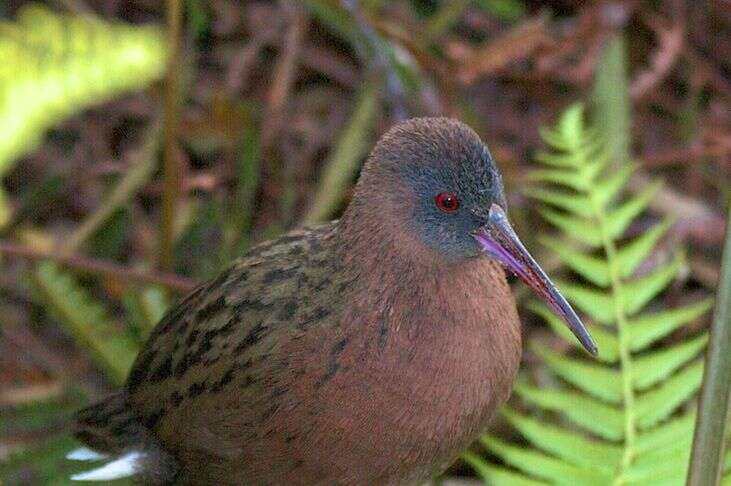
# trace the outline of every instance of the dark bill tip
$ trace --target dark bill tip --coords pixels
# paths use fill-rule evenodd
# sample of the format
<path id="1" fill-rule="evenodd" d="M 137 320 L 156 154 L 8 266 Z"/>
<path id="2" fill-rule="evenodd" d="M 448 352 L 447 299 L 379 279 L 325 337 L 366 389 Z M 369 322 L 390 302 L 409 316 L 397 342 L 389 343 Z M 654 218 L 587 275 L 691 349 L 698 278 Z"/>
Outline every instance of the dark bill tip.
<path id="1" fill-rule="evenodd" d="M 487 225 L 477 231 L 473 235 L 486 253 L 498 261 L 523 281 L 560 317 L 586 350 L 593 355 L 597 354 L 598 348 L 584 325 L 571 306 L 561 294 L 542 269 L 525 248 L 511 226 L 503 209 L 498 204 L 493 204 L 489 210 L 488 221 Z"/>

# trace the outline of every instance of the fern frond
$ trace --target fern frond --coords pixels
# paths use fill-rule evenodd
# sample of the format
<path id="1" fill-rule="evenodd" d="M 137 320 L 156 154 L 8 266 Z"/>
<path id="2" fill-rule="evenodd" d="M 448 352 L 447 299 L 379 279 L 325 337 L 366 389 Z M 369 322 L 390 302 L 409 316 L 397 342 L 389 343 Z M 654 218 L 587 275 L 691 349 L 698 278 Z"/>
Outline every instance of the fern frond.
<path id="1" fill-rule="evenodd" d="M 89 349 L 95 359 L 108 373 L 112 380 L 120 384 L 127 375 L 138 350 L 137 344 L 121 329 L 113 323 L 102 305 L 91 297 L 74 279 L 69 273 L 59 268 L 56 264 L 47 261 L 38 264 L 33 274 L 32 282 L 39 298 L 47 309 L 58 318 L 65 328 L 85 349 Z"/>
<path id="2" fill-rule="evenodd" d="M 520 446 L 485 435 L 482 445 L 506 466 L 482 467 L 480 474 L 489 484 L 497 474 L 516 473 L 520 479 L 559 484 L 626 485 L 679 485 L 684 484 L 694 427 L 694 412 L 687 411 L 702 382 L 703 361 L 700 357 L 709 339 L 703 332 L 673 345 L 662 345 L 660 340 L 708 312 L 711 301 L 648 313 L 646 309 L 675 280 L 685 264 L 683 251 L 678 251 L 666 261 L 639 275 L 638 269 L 647 260 L 673 221 L 666 220 L 628 241 L 624 233 L 647 208 L 660 183 L 652 184 L 633 197 L 623 197 L 625 187 L 637 165 L 630 163 L 610 169 L 607 162 L 612 158 L 598 132 L 585 127 L 581 105 L 567 109 L 555 128 L 540 131 L 550 150 L 537 157 L 545 165 L 528 177 L 535 185 L 526 193 L 540 204 L 540 212 L 562 235 L 538 238 L 575 276 L 570 280 L 555 280 L 564 295 L 586 317 L 599 348 L 598 360 L 591 360 L 582 353 L 563 354 L 537 342 L 530 347 L 556 379 L 552 387 L 535 385 L 523 379 L 515 386 L 515 393 L 540 420 L 506 407 L 502 415 L 529 444 Z M 575 347 L 579 346 L 560 320 L 546 306 L 533 300 L 528 306 Z"/>
<path id="3" fill-rule="evenodd" d="M 65 118 L 93 104 L 101 102 L 126 91 L 142 88 L 163 73 L 167 56 L 161 30 L 157 28 L 105 22 L 92 17 L 58 15 L 43 7 L 32 5 L 20 10 L 16 23 L 0 22 L 0 57 L 3 61 L 0 66 L 0 177 L 7 173 L 16 159 L 34 148 L 40 142 L 45 131 Z M 8 212 L 0 193 L 0 227 L 7 220 Z"/>

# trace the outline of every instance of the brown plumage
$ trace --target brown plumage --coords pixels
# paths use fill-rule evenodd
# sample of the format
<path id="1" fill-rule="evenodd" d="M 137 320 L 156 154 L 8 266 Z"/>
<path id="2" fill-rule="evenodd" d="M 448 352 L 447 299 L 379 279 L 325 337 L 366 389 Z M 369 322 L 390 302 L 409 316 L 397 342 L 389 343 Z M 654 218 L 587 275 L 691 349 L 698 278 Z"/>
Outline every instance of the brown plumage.
<path id="1" fill-rule="evenodd" d="M 416 484 L 444 470 L 484 429 L 497 407 L 507 399 L 519 362 L 521 346 L 519 319 L 499 259 L 511 266 L 491 245 L 495 242 L 514 256 L 513 270 L 540 292 L 583 340 L 579 321 L 525 252 L 489 232 L 505 205 L 500 177 L 486 148 L 473 131 L 455 120 L 414 119 L 391 130 L 377 145 L 365 166 L 352 201 L 341 221 L 290 233 L 252 249 L 215 280 L 199 287 L 169 312 L 152 333 L 121 392 L 79 413 L 77 437 L 94 449 L 117 455 L 133 449 L 144 453 L 137 470 L 145 482 L 195 484 Z M 456 210 L 438 200 L 445 193 L 459 199 Z"/>

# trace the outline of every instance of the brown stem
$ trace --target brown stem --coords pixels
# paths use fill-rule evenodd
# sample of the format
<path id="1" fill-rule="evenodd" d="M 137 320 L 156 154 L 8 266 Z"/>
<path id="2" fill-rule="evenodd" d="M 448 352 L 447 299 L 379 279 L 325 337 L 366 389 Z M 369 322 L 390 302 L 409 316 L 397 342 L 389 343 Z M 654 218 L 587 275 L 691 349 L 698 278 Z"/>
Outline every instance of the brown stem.
<path id="1" fill-rule="evenodd" d="M 179 191 L 179 172 L 177 152 L 176 127 L 178 119 L 179 104 L 178 85 L 179 57 L 179 42 L 182 25 L 182 5 L 180 0 L 168 0 L 167 5 L 168 40 L 169 58 L 166 76 L 164 116 L 163 192 L 160 231 L 159 269 L 172 269 L 174 262 L 174 230 L 175 212 Z"/>
<path id="2" fill-rule="evenodd" d="M 191 290 L 196 284 L 193 280 L 172 273 L 158 272 L 150 272 L 131 268 L 111 262 L 78 255 L 67 255 L 39 250 L 7 241 L 0 240 L 0 254 L 4 254 L 34 260 L 48 259 L 85 272 L 102 275 L 109 278 L 125 281 L 141 283 L 158 284 L 176 290 L 184 292 Z"/>
<path id="3" fill-rule="evenodd" d="M 262 151 L 267 151 L 275 140 L 284 119 L 284 111 L 294 83 L 304 37 L 308 21 L 307 12 L 295 3 L 285 2 L 283 10 L 288 13 L 291 22 L 282 44 L 278 61 L 273 70 L 272 85 L 267 95 L 267 105 L 261 133 L 261 145 Z"/>

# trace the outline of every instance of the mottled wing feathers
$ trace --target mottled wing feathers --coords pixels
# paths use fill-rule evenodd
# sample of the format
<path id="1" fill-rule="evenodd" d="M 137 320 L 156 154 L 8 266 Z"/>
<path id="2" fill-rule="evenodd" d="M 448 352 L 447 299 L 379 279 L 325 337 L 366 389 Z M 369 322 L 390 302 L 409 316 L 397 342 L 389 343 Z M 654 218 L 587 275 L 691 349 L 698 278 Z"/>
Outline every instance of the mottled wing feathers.
<path id="1" fill-rule="evenodd" d="M 254 248 L 214 280 L 201 286 L 186 297 L 161 320 L 134 365 L 126 386 L 128 400 L 145 426 L 161 435 L 182 420 L 196 420 L 187 414 L 201 408 L 219 406 L 216 397 L 227 387 L 235 386 L 240 390 L 229 407 L 240 408 L 250 402 L 251 408 L 260 406 L 258 402 L 270 399 L 265 393 L 277 393 L 271 376 L 287 357 L 279 351 L 281 347 L 316 325 L 329 325 L 338 299 L 337 293 L 348 284 L 331 281 L 339 273 L 333 271 L 334 262 L 329 250 L 335 222 L 312 229 L 293 232 Z M 174 408 L 174 418 L 165 419 Z M 224 394 L 227 399 L 233 394 Z"/>

